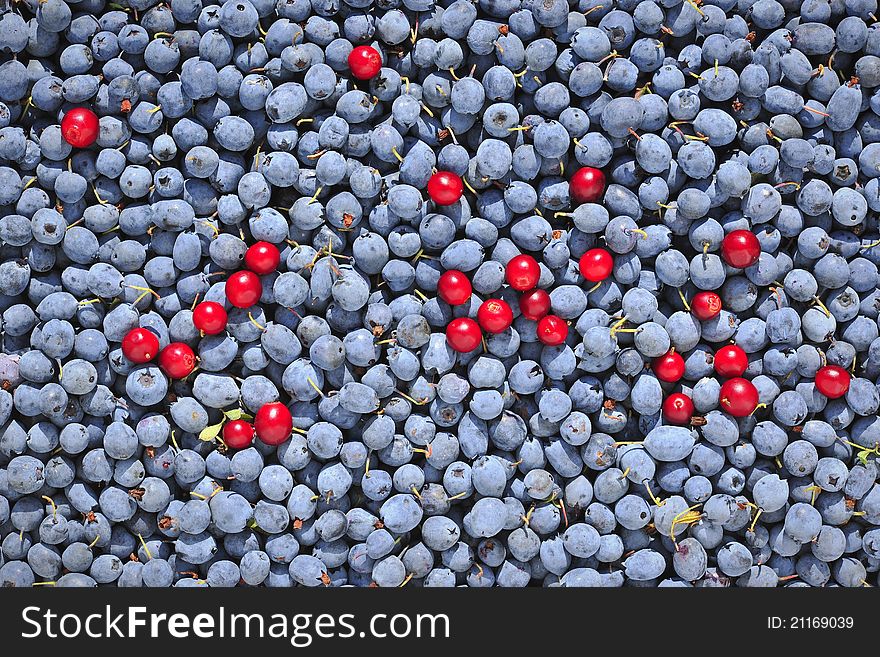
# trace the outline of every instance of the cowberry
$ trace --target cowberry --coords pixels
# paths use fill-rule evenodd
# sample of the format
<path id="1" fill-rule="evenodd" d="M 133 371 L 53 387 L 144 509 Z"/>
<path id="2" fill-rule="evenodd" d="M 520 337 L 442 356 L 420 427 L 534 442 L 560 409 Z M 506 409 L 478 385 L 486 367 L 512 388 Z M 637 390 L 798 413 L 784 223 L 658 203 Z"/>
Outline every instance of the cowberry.
<path id="1" fill-rule="evenodd" d="M 226 297 L 232 305 L 241 308 L 249 308 L 258 302 L 262 294 L 262 285 L 258 276 L 254 272 L 244 270 L 234 273 L 226 282 L 225 287 Z"/>
<path id="2" fill-rule="evenodd" d="M 196 328 L 208 335 L 214 335 L 223 332 L 227 325 L 228 317 L 226 310 L 222 305 L 216 302 L 209 301 L 205 301 L 197 304 L 193 311 L 193 323 Z"/>
<path id="3" fill-rule="evenodd" d="M 846 394 L 849 389 L 851 377 L 848 371 L 841 367 L 836 365 L 826 365 L 817 371 L 815 377 L 815 386 L 821 394 L 829 398 L 834 399 L 839 398 Z"/>
<path id="4" fill-rule="evenodd" d="M 273 244 L 263 241 L 259 241 L 249 247 L 246 252 L 244 258 L 246 267 L 253 272 L 259 275 L 265 275 L 276 271 L 280 262 L 280 254 L 277 247 Z"/>
<path id="5" fill-rule="evenodd" d="M 521 291 L 525 291 L 530 290 L 536 287 L 540 278 L 541 271 L 538 262 L 531 256 L 523 254 L 513 257 L 508 263 L 505 270 L 505 276 L 509 285 L 516 290 Z"/>
<path id="6" fill-rule="evenodd" d="M 478 310 L 477 317 L 478 322 L 482 329 L 490 333 L 500 333 L 509 328 L 513 320 L 512 308 L 504 301 L 499 299 L 489 299 L 481 304 Z"/>
<path id="7" fill-rule="evenodd" d="M 86 107 L 75 107 L 66 112 L 61 123 L 61 133 L 64 140 L 73 147 L 82 149 L 90 146 L 97 140 L 100 130 L 99 120 L 96 114 Z"/>
<path id="8" fill-rule="evenodd" d="M 254 427 L 257 438 L 265 444 L 274 446 L 283 443 L 290 437 L 293 427 L 292 416 L 289 409 L 281 402 L 273 402 L 262 405 L 254 417 Z"/>
<path id="9" fill-rule="evenodd" d="M 736 417 L 746 417 L 755 411 L 759 402 L 758 391 L 751 382 L 743 378 L 731 378 L 722 384 L 719 394 L 719 404 L 722 410 Z"/>
<path id="10" fill-rule="evenodd" d="M 137 364 L 141 364 L 151 361 L 159 352 L 159 341 L 156 335 L 150 330 L 143 328 L 134 328 L 125 335 L 122 341 L 121 346 L 124 356 L 130 361 Z"/>
<path id="11" fill-rule="evenodd" d="M 465 274 L 457 270 L 450 270 L 443 273 L 438 280 L 437 287 L 438 294 L 442 300 L 453 306 L 465 304 L 470 298 L 472 293 L 472 286 L 470 281 Z"/>
<path id="12" fill-rule="evenodd" d="M 176 342 L 168 345 L 159 353 L 159 364 L 161 368 L 167 375 L 173 379 L 181 379 L 189 375 L 194 369 L 196 364 L 196 360 L 194 352 L 186 343 Z"/>
<path id="13" fill-rule="evenodd" d="M 480 344 L 482 337 L 482 333 L 477 322 L 469 318 L 455 318 L 447 325 L 446 334 L 447 342 L 453 350 L 462 353 L 467 353 L 473 351 Z"/>

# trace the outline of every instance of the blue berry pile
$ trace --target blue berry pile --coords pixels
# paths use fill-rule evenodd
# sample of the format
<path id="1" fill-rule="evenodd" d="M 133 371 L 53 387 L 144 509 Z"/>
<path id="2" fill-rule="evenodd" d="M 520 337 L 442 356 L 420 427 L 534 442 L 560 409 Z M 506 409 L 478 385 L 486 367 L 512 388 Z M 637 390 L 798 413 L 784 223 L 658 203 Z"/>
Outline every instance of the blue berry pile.
<path id="1" fill-rule="evenodd" d="M 128 0 L 10 0 L 0 13 L 0 586 L 165 587 L 874 586 L 880 584 L 880 337 L 880 27 L 877 0 Z"/>

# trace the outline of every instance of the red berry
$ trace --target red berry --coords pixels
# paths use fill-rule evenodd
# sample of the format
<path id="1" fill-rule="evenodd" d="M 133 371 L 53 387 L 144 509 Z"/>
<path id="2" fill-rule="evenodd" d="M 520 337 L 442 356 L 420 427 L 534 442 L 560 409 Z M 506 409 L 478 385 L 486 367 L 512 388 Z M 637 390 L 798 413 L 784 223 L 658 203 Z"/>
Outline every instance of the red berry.
<path id="1" fill-rule="evenodd" d="M 254 427 L 250 423 L 243 420 L 233 420 L 224 425 L 222 434 L 223 442 L 229 447 L 235 449 L 244 449 L 251 445 L 254 437 Z"/>
<path id="2" fill-rule="evenodd" d="M 184 343 L 176 342 L 168 345 L 159 353 L 159 365 L 164 372 L 170 377 L 174 379 L 182 379 L 191 373 L 195 367 L 196 363 L 195 355 L 192 349 Z"/>
<path id="3" fill-rule="evenodd" d="M 538 321 L 537 330 L 537 336 L 542 343 L 549 346 L 557 346 L 563 344 L 567 337 L 569 330 L 567 322 L 559 317 L 554 315 L 546 315 Z"/>
<path id="4" fill-rule="evenodd" d="M 254 421 L 256 436 L 265 444 L 274 446 L 283 443 L 290 437 L 293 427 L 292 415 L 287 407 L 279 401 L 265 404 L 257 411 Z"/>
<path id="5" fill-rule="evenodd" d="M 601 170 L 591 167 L 583 167 L 574 173 L 569 184 L 569 188 L 571 199 L 578 203 L 591 203 L 597 201 L 601 196 L 605 188 L 605 176 Z"/>
<path id="6" fill-rule="evenodd" d="M 226 281 L 225 290 L 227 298 L 232 305 L 241 308 L 249 308 L 258 302 L 262 294 L 262 285 L 258 276 L 254 273 L 250 271 L 240 271 L 235 273 Z"/>
<path id="7" fill-rule="evenodd" d="M 446 171 L 438 171 L 432 175 L 427 184 L 428 195 L 436 205 L 447 206 L 455 204 L 462 197 L 463 191 L 463 183 L 460 177 L 454 173 Z"/>
<path id="8" fill-rule="evenodd" d="M 826 365 L 818 370 L 815 376 L 815 387 L 825 396 L 832 399 L 839 398 L 846 394 L 850 386 L 850 374 L 842 367 L 835 365 Z"/>
<path id="9" fill-rule="evenodd" d="M 193 322 L 196 328 L 208 335 L 214 335 L 223 332 L 227 324 L 228 317 L 225 308 L 219 303 L 210 301 L 206 301 L 198 304 L 193 311 Z"/>
<path id="10" fill-rule="evenodd" d="M 519 302 L 520 311 L 524 317 L 530 320 L 537 321 L 549 313 L 551 305 L 550 296 L 545 290 L 540 289 L 536 289 L 521 296 Z"/>
<path id="11" fill-rule="evenodd" d="M 382 64 L 381 54 L 374 48 L 370 46 L 357 46 L 351 52 L 348 58 L 348 62 L 352 75 L 359 80 L 368 80 L 374 78 L 380 71 Z"/>
<path id="12" fill-rule="evenodd" d="M 523 254 L 514 257 L 509 261 L 506 267 L 505 274 L 508 284 L 516 290 L 521 291 L 525 291 L 533 289 L 537 286 L 540 276 L 541 271 L 538 262 L 531 256 Z"/>
<path id="13" fill-rule="evenodd" d="M 716 372 L 723 377 L 741 377 L 748 367 L 748 357 L 745 351 L 737 345 L 726 345 L 717 350 L 714 356 L 714 367 Z"/>
<path id="14" fill-rule="evenodd" d="M 652 369 L 656 377 L 662 381 L 667 382 L 675 382 L 681 379 L 685 371 L 685 362 L 681 355 L 674 350 L 670 350 L 665 354 L 654 359 L 652 363 Z"/>
<path id="15" fill-rule="evenodd" d="M 690 397 L 682 393 L 673 393 L 664 400 L 662 407 L 663 416 L 666 421 L 672 424 L 684 425 L 689 423 L 694 413 L 694 404 Z"/>
<path id="16" fill-rule="evenodd" d="M 258 275 L 265 275 L 276 271 L 280 261 L 280 254 L 278 248 L 269 242 L 260 241 L 248 247 L 244 258 L 246 267 Z"/>
<path id="17" fill-rule="evenodd" d="M 513 320 L 512 308 L 504 301 L 499 299 L 489 299 L 481 304 L 478 310 L 477 317 L 479 325 L 486 331 L 490 333 L 500 333 L 509 328 Z"/>
<path id="18" fill-rule="evenodd" d="M 746 268 L 754 264 L 758 261 L 761 251 L 760 244 L 756 236 L 749 230 L 735 230 L 725 236 L 721 245 L 721 254 L 725 262 L 732 267 L 739 268 Z"/>
<path id="19" fill-rule="evenodd" d="M 68 111 L 64 116 L 61 123 L 61 130 L 62 136 L 67 143 L 76 148 L 86 148 L 93 144 L 98 138 L 100 129 L 98 116 L 87 108 L 77 107 Z"/>
<path id="20" fill-rule="evenodd" d="M 746 417 L 755 411 L 759 402 L 758 391 L 751 382 L 743 378 L 733 378 L 724 382 L 720 388 L 719 401 L 721 409 L 736 417 Z"/>
<path id="21" fill-rule="evenodd" d="M 453 319 L 448 325 L 446 331 L 447 342 L 453 350 L 462 353 L 467 353 L 473 351 L 480 344 L 482 337 L 482 333 L 479 326 L 475 320 L 466 317 Z"/>
<path id="22" fill-rule="evenodd" d="M 154 359 L 159 352 L 159 342 L 157 336 L 149 330 L 144 328 L 134 328 L 127 333 L 124 337 L 121 344 L 123 354 L 131 363 L 142 364 Z"/>
<path id="23" fill-rule="evenodd" d="M 587 251 L 581 258 L 579 262 L 579 269 L 582 276 L 587 280 L 593 282 L 599 282 L 605 280 L 612 272 L 614 261 L 612 256 L 607 250 L 600 248 L 595 248 Z"/>
<path id="24" fill-rule="evenodd" d="M 465 274 L 457 270 L 450 270 L 443 273 L 439 278 L 437 288 L 439 297 L 447 303 L 454 306 L 464 304 L 470 299 L 472 292 L 472 286 L 470 281 Z"/>
<path id="25" fill-rule="evenodd" d="M 709 291 L 701 291 L 694 296 L 690 305 L 692 314 L 698 319 L 702 321 L 706 321 L 718 315 L 722 309 L 722 301 L 720 297 L 717 293 Z"/>

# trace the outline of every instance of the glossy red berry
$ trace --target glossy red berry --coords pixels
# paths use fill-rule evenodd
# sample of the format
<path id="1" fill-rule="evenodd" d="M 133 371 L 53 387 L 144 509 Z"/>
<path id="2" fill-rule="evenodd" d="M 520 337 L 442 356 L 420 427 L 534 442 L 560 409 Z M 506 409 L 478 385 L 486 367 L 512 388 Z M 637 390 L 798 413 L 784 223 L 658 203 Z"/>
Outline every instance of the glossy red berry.
<path id="1" fill-rule="evenodd" d="M 673 393 L 664 400 L 662 407 L 662 413 L 664 418 L 668 423 L 680 425 L 685 425 L 689 423 L 694 414 L 695 408 L 692 399 L 683 393 Z"/>
<path id="2" fill-rule="evenodd" d="M 548 314 L 551 306 L 550 295 L 544 290 L 540 289 L 536 289 L 529 292 L 525 293 L 520 297 L 519 304 L 520 310 L 523 316 L 530 320 L 537 321 Z"/>
<path id="3" fill-rule="evenodd" d="M 490 333 L 500 333 L 506 330 L 512 324 L 513 318 L 512 308 L 504 301 L 499 299 L 489 299 L 481 304 L 478 310 L 477 316 L 478 322 L 482 329 Z"/>
<path id="4" fill-rule="evenodd" d="M 352 75 L 359 80 L 368 80 L 374 78 L 379 72 L 382 66 L 382 61 L 380 53 L 374 48 L 370 46 L 357 46 L 351 52 L 348 58 L 348 62 Z"/>
<path id="5" fill-rule="evenodd" d="M 670 350 L 665 354 L 652 360 L 652 369 L 656 377 L 662 381 L 667 382 L 675 382 L 681 379 L 685 371 L 685 364 L 684 360 L 680 354 L 674 350 Z"/>
<path id="6" fill-rule="evenodd" d="M 832 399 L 839 398 L 846 394 L 850 386 L 851 378 L 849 372 L 840 366 L 834 365 L 826 365 L 818 370 L 815 376 L 815 387 L 825 396 Z"/>
<path id="7" fill-rule="evenodd" d="M 235 273 L 226 281 L 225 290 L 227 298 L 232 305 L 241 308 L 249 308 L 258 302 L 262 294 L 262 285 L 258 276 L 254 273 L 250 271 L 240 271 Z"/>
<path id="8" fill-rule="evenodd" d="M 470 299 L 472 292 L 472 286 L 470 281 L 465 274 L 457 270 L 448 270 L 441 275 L 438 281 L 437 290 L 441 299 L 452 306 L 461 305 L 465 303 Z"/>
<path id="9" fill-rule="evenodd" d="M 244 258 L 246 267 L 258 275 L 265 275 L 276 271 L 280 262 L 280 254 L 278 248 L 273 244 L 263 241 L 259 241 L 249 247 L 246 252 Z"/>
<path id="10" fill-rule="evenodd" d="M 694 296 L 690 304 L 691 312 L 696 318 L 702 321 L 706 321 L 718 315 L 722 309 L 722 301 L 720 297 L 717 293 L 709 291 L 701 291 Z"/>
<path id="11" fill-rule="evenodd" d="M 453 319 L 448 325 L 446 331 L 447 342 L 453 350 L 462 353 L 467 353 L 473 351 L 480 344 L 482 337 L 482 332 L 477 322 L 469 318 L 464 317 Z"/>
<path id="12" fill-rule="evenodd" d="M 721 245 L 721 255 L 725 262 L 732 267 L 739 268 L 746 268 L 754 264 L 758 261 L 761 251 L 760 243 L 753 232 L 746 230 L 735 230 L 725 236 Z"/>
<path id="13" fill-rule="evenodd" d="M 587 281 L 594 282 L 599 282 L 608 278 L 612 272 L 614 261 L 612 256 L 607 250 L 600 248 L 595 248 L 587 251 L 581 258 L 579 262 L 579 269 L 581 274 Z"/>
<path id="14" fill-rule="evenodd" d="M 157 336 L 149 330 L 144 328 L 134 328 L 125 335 L 122 341 L 121 346 L 124 356 L 133 363 L 140 364 L 148 362 L 157 356 L 159 352 L 159 342 Z"/>
<path id="15" fill-rule="evenodd" d="M 582 167 L 575 172 L 569 184 L 569 188 L 571 199 L 578 203 L 591 203 L 600 199 L 605 189 L 605 176 L 601 170 L 591 167 Z"/>
<path id="16" fill-rule="evenodd" d="M 227 324 L 228 316 L 224 307 L 220 303 L 209 301 L 205 301 L 198 304 L 193 311 L 193 323 L 196 328 L 208 335 L 214 335 L 223 332 Z"/>
<path id="17" fill-rule="evenodd" d="M 537 336 L 542 343 L 549 346 L 557 346 L 563 344 L 567 337 L 569 330 L 567 322 L 558 316 L 552 315 L 546 315 L 538 321 L 537 331 Z"/>
<path id="18" fill-rule="evenodd" d="M 195 367 L 196 363 L 196 358 L 192 349 L 184 343 L 176 342 L 168 345 L 159 353 L 159 365 L 164 372 L 170 377 L 174 379 L 182 379 L 191 373 Z"/>
<path id="19" fill-rule="evenodd" d="M 235 449 L 243 449 L 248 447 L 252 444 L 255 433 L 253 425 L 246 421 L 242 420 L 234 420 L 228 422 L 223 426 L 222 437 L 224 443 L 229 447 Z"/>
<path id="20" fill-rule="evenodd" d="M 734 345 L 725 345 L 717 350 L 714 356 L 714 367 L 716 372 L 723 377 L 741 377 L 746 370 L 749 363 L 747 354 L 741 347 Z"/>
<path id="21" fill-rule="evenodd" d="M 736 417 L 746 417 L 755 411 L 759 402 L 758 391 L 751 382 L 743 378 L 731 378 L 722 384 L 719 395 L 719 404 L 722 410 Z"/>
<path id="22" fill-rule="evenodd" d="M 96 114 L 86 107 L 77 107 L 68 111 L 64 116 L 61 123 L 61 133 L 64 140 L 73 147 L 82 149 L 91 146 L 98 138 L 100 129 L 99 120 Z"/>
<path id="23" fill-rule="evenodd" d="M 506 279 L 509 285 L 516 290 L 521 291 L 525 291 L 533 289 L 537 286 L 540 276 L 541 271 L 538 262 L 531 256 L 522 254 L 514 257 L 509 261 L 506 267 L 505 274 Z"/>
<path id="24" fill-rule="evenodd" d="M 436 205 L 447 206 L 457 203 L 462 196 L 463 192 L 463 183 L 460 177 L 454 173 L 447 171 L 438 171 L 430 177 L 427 186 L 427 191 L 430 198 Z"/>
<path id="25" fill-rule="evenodd" d="M 254 419 L 254 426 L 256 435 L 264 444 L 275 446 L 284 442 L 291 436 L 293 425 L 292 416 L 288 408 L 282 402 L 271 402 L 263 405 L 257 412 Z"/>

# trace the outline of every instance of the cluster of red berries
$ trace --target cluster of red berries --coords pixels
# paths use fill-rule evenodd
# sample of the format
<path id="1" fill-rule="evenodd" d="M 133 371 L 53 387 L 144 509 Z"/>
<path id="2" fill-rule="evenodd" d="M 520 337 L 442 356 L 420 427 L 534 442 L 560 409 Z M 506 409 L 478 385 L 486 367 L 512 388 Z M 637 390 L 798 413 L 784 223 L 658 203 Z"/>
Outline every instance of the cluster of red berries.
<path id="1" fill-rule="evenodd" d="M 192 349 L 184 343 L 174 342 L 169 344 L 160 350 L 158 337 L 148 329 L 138 327 L 130 330 L 124 337 L 121 345 L 123 354 L 130 362 L 137 364 L 144 364 L 151 361 L 158 356 L 158 364 L 168 377 L 175 379 L 181 379 L 187 376 L 196 368 L 196 357 Z"/>
<path id="2" fill-rule="evenodd" d="M 511 288 L 524 293 L 519 299 L 519 308 L 525 318 L 538 322 L 537 336 L 542 343 L 552 346 L 562 344 L 568 335 L 568 324 L 559 317 L 548 314 L 550 309 L 550 298 L 546 291 L 537 288 L 540 275 L 540 266 L 534 258 L 528 255 L 518 255 L 510 260 L 506 268 L 505 277 Z M 455 351 L 466 353 L 475 350 L 483 338 L 482 330 L 491 333 L 500 333 L 508 329 L 513 321 L 513 311 L 506 301 L 493 298 L 483 302 L 478 309 L 476 321 L 468 317 L 455 318 L 448 326 L 446 333 L 448 343 Z M 471 298 L 472 286 L 465 274 L 456 270 L 450 270 L 442 274 L 438 282 L 438 296 L 452 306 L 465 304 Z"/>

